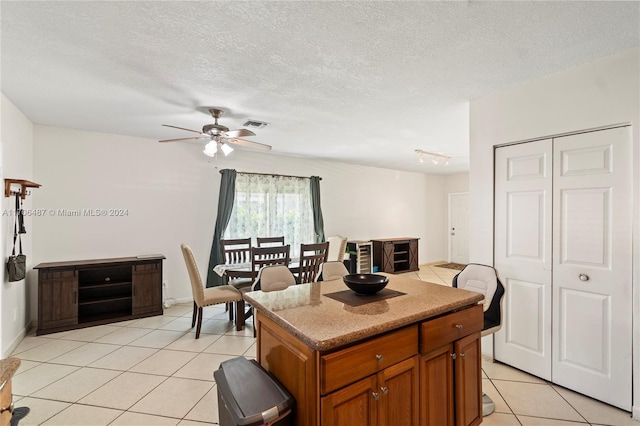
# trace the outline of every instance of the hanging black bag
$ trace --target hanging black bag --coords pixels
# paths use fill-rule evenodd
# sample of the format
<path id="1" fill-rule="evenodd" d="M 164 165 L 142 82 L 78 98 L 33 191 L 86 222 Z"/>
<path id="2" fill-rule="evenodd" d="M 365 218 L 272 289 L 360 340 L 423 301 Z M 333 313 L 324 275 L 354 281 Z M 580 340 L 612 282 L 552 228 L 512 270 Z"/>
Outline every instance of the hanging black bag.
<path id="1" fill-rule="evenodd" d="M 7 263 L 8 281 L 13 282 L 25 279 L 26 275 L 26 256 L 22 252 L 21 236 L 18 232 L 18 221 L 21 221 L 20 230 L 22 231 L 24 228 L 22 221 L 23 216 L 20 207 L 20 194 L 16 194 L 16 203 L 14 227 L 14 234 L 12 255 L 8 257 Z M 15 247 L 17 239 L 19 243 L 19 254 L 15 255 L 16 247 Z"/>

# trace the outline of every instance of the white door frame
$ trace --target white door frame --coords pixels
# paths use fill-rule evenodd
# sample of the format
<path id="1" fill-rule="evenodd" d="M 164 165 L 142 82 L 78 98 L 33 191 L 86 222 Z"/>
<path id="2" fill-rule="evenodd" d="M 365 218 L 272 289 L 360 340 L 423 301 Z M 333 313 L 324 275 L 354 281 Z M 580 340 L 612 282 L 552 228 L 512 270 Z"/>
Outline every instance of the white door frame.
<path id="1" fill-rule="evenodd" d="M 448 218 L 446 233 L 447 231 L 448 252 L 447 261 L 450 262 L 452 261 L 452 237 L 451 233 L 452 223 L 452 196 L 457 196 L 464 195 L 469 196 L 469 192 L 454 192 L 452 193 L 448 193 L 448 208 L 447 206 L 448 215 L 447 220 Z M 467 231 L 468 234 L 468 228 Z"/>

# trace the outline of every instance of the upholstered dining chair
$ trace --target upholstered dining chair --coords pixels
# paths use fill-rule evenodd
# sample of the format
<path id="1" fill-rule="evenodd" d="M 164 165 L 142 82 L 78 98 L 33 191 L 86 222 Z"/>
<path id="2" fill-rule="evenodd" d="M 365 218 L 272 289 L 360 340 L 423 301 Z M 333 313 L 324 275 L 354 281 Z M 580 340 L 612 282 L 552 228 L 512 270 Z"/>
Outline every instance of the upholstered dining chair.
<path id="1" fill-rule="evenodd" d="M 339 235 L 331 236 L 327 238 L 329 245 L 327 261 L 343 261 L 346 250 L 347 242 L 347 237 L 343 237 Z"/>
<path id="2" fill-rule="evenodd" d="M 242 239 L 231 239 L 221 240 L 221 245 L 222 257 L 226 265 L 232 265 L 236 264 L 245 266 L 244 269 L 235 270 L 231 268 L 225 271 L 226 283 L 238 289 L 246 287 L 250 287 L 253 282 L 253 275 L 249 267 L 251 263 L 251 238 L 244 238 Z"/>
<path id="3" fill-rule="evenodd" d="M 256 239 L 257 243 L 257 247 L 265 247 L 276 246 L 281 245 L 279 246 L 285 245 L 285 237 L 283 236 L 280 236 L 276 237 L 257 237 Z"/>
<path id="4" fill-rule="evenodd" d="M 196 324 L 197 319 L 196 339 L 199 338 L 201 329 L 203 313 L 203 307 L 224 303 L 235 303 L 236 307 L 236 330 L 241 331 L 244 326 L 244 300 L 240 291 L 232 286 L 228 285 L 206 288 L 203 287 L 202 279 L 191 248 L 187 244 L 182 244 L 181 248 L 189 275 L 194 300 L 192 322 L 192 329 Z"/>
<path id="5" fill-rule="evenodd" d="M 296 281 L 294 276 L 286 265 L 273 265 L 264 267 L 260 270 L 256 279 L 251 289 L 254 291 L 260 290 L 264 292 L 283 290 L 292 285 L 296 285 Z"/>
<path id="6" fill-rule="evenodd" d="M 296 285 L 296 280 L 294 276 L 286 265 L 270 265 L 262 267 L 259 271 L 256 278 L 250 290 L 267 292 L 283 290 L 293 285 Z M 253 315 L 254 338 L 256 336 L 255 315 Z M 247 289 L 240 290 L 243 294 L 249 290 Z M 252 315 L 248 313 L 247 317 Z"/>
<path id="7" fill-rule="evenodd" d="M 497 332 L 501 327 L 501 308 L 502 298 L 505 292 L 503 285 L 498 278 L 496 270 L 491 266 L 479 264 L 468 264 L 453 279 L 452 286 L 458 288 L 483 294 L 484 296 L 483 306 L 484 316 L 484 324 L 481 333 L 482 337 Z M 482 400 L 483 408 L 483 416 L 488 416 L 494 411 L 495 406 L 490 397 L 483 392 Z"/>
<path id="8" fill-rule="evenodd" d="M 299 284 L 309 283 L 315 281 L 321 264 L 327 261 L 327 258 L 329 246 L 329 242 L 321 242 L 323 243 L 309 244 L 301 244 L 300 249 L 300 257 L 297 275 L 297 280 Z"/>
<path id="9" fill-rule="evenodd" d="M 319 272 L 316 281 L 330 281 L 340 279 L 349 273 L 346 267 L 342 261 L 327 261 L 320 266 Z"/>
<path id="10" fill-rule="evenodd" d="M 275 265 L 281 265 L 287 267 L 290 261 L 290 245 L 283 245 L 285 246 L 263 247 L 251 247 L 251 268 L 252 284 L 255 282 L 259 273 L 262 268 Z M 248 318 L 254 313 L 251 307 L 244 314 L 244 319 Z M 244 287 L 240 289 L 242 293 L 250 291 L 251 287 Z"/>

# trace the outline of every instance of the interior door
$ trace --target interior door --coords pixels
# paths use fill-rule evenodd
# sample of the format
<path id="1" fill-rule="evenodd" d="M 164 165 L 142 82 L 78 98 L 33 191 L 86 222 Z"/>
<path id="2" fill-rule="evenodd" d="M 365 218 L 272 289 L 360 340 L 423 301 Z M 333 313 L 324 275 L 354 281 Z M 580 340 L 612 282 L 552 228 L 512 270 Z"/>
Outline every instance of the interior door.
<path id="1" fill-rule="evenodd" d="M 469 261 L 468 225 L 469 221 L 468 202 L 468 193 L 451 193 L 449 196 L 449 218 L 450 230 L 449 242 L 450 252 L 449 261 L 454 263 L 467 264 Z"/>
<path id="2" fill-rule="evenodd" d="M 552 207 L 552 139 L 547 139 L 528 143 L 497 148 L 495 152 L 495 244 L 494 263 L 500 279 L 505 287 L 502 327 L 495 335 L 494 340 L 496 359 L 545 379 L 551 380 L 551 321 L 552 273 L 551 269 Z"/>
<path id="3" fill-rule="evenodd" d="M 630 126 L 558 138 L 554 139 L 554 193 L 553 320 L 554 327 L 552 371 L 554 382 L 626 410 L 631 410 L 632 362 L 632 196 L 632 171 L 630 141 Z"/>

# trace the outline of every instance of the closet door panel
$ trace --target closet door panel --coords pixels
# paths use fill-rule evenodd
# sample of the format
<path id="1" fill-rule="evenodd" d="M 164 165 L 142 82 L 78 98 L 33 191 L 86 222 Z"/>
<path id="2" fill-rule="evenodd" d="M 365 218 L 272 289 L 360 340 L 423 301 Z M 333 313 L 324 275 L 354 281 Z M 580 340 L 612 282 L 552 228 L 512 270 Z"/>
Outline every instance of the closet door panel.
<path id="1" fill-rule="evenodd" d="M 611 187 L 603 188 L 577 189 L 568 189 L 560 191 L 560 222 L 559 229 L 560 233 L 559 263 L 565 265 L 571 264 L 576 266 L 587 265 L 591 267 L 610 268 L 612 236 L 611 231 Z"/>
<path id="2" fill-rule="evenodd" d="M 598 374 L 606 376 L 610 375 L 611 355 L 610 347 L 612 338 L 611 333 L 612 328 L 611 319 L 611 297 L 603 295 L 568 289 L 564 288 L 559 291 L 559 310 L 562 314 L 559 320 L 558 328 L 560 345 L 558 357 L 561 362 L 574 368 L 588 371 L 592 374 Z"/>
<path id="3" fill-rule="evenodd" d="M 551 208 L 552 190 L 552 141 L 548 139 L 525 144 L 497 148 L 495 156 L 495 266 L 506 290 L 503 305 L 503 326 L 494 338 L 496 359 L 548 380 L 551 378 Z"/>
<path id="4" fill-rule="evenodd" d="M 632 253 L 632 215 L 630 127 L 623 127 L 557 138 L 554 141 L 554 233 L 553 286 L 553 346 L 552 369 L 554 382 L 626 410 L 631 410 L 632 346 Z"/>

